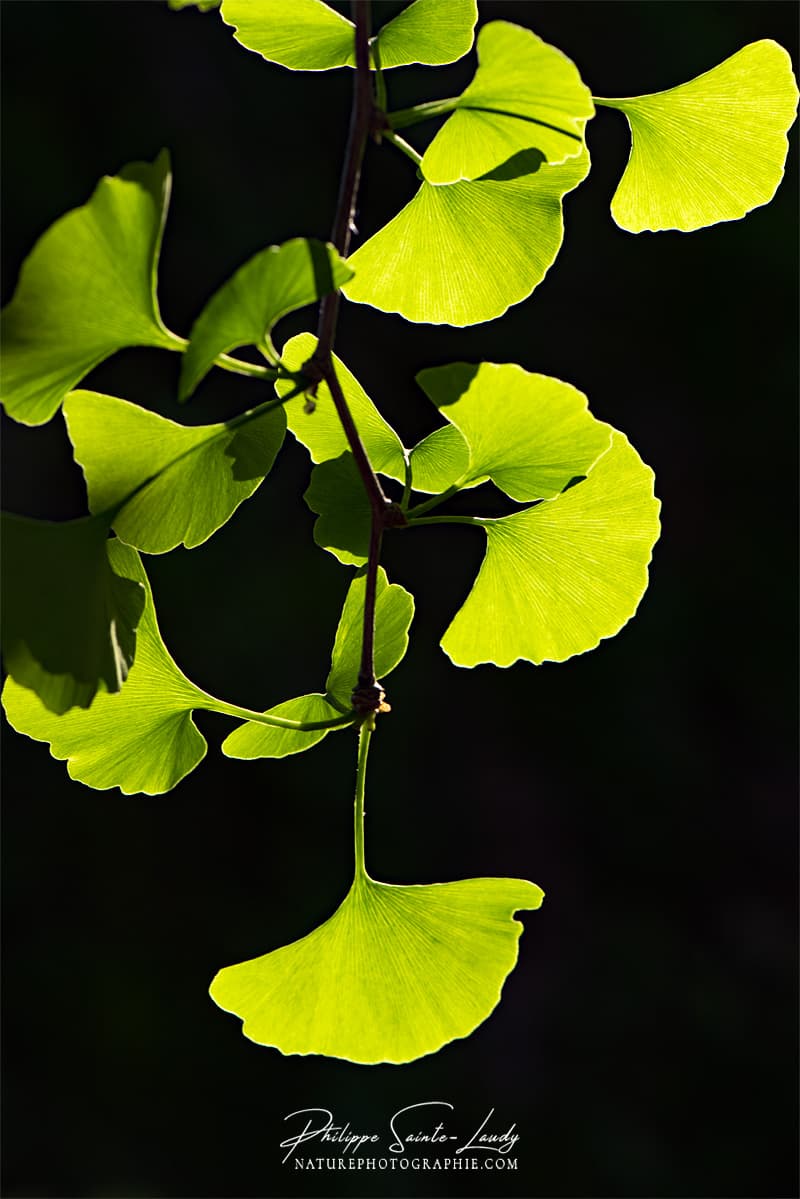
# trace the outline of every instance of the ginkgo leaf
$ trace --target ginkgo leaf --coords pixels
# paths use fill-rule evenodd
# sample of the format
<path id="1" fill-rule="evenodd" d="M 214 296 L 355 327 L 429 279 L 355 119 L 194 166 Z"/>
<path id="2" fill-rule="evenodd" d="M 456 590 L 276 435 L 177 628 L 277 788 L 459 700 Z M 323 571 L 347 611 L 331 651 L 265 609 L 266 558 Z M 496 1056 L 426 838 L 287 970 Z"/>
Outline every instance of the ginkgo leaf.
<path id="1" fill-rule="evenodd" d="M 365 572 L 355 575 L 348 591 L 338 626 L 324 695 L 315 693 L 287 701 L 268 710 L 266 716 L 280 716 L 303 722 L 331 720 L 350 710 L 352 693 L 357 684 L 360 662 L 366 582 Z M 376 678 L 383 679 L 400 663 L 408 647 L 408 632 L 414 613 L 413 597 L 400 585 L 389 583 L 383 568 L 379 568 L 376 582 L 374 663 Z M 277 758 L 303 751 L 318 743 L 331 729 L 302 732 L 274 728 L 247 721 L 232 732 L 223 743 L 222 750 L 229 757 L 247 759 L 268 757 Z"/>
<path id="2" fill-rule="evenodd" d="M 68 391 L 99 363 L 122 347 L 147 345 L 176 349 L 176 340 L 161 322 L 156 295 L 157 264 L 171 181 L 168 153 L 163 150 L 153 164 L 137 162 L 124 167 L 118 176 L 101 179 L 88 203 L 62 216 L 41 237 L 22 266 L 17 290 L 2 314 L 3 371 L 2 380 L 3 401 L 11 418 L 33 426 L 50 420 Z"/>
<path id="3" fill-rule="evenodd" d="M 332 730 L 327 728 L 305 731 L 269 726 L 252 722 L 246 722 L 235 729 L 222 744 L 222 752 L 228 757 L 248 760 L 260 758 L 281 758 L 305 751 L 320 742 Z M 323 694 L 313 693 L 286 701 L 269 709 L 266 714 L 304 723 L 329 721 L 342 715 L 341 709 L 333 706 Z"/>
<path id="4" fill-rule="evenodd" d="M 183 359 L 179 387 L 179 400 L 189 397 L 212 365 L 217 355 L 245 345 L 255 345 L 274 361 L 269 333 L 277 322 L 287 314 L 317 300 L 351 278 L 353 273 L 333 247 L 313 239 L 298 238 L 278 246 L 271 246 L 252 257 L 215 293 L 193 325 L 187 350 Z"/>
<path id="5" fill-rule="evenodd" d="M 376 38 L 381 68 L 392 68 L 418 63 L 426 65 L 442 65 L 456 61 L 469 52 L 473 42 L 473 32 L 478 16 L 476 0 L 415 0 L 379 30 Z"/>
<path id="6" fill-rule="evenodd" d="M 381 415 L 358 381 L 337 356 L 332 357 L 338 380 L 366 451 L 375 471 L 402 482 L 405 471 L 405 451 L 397 434 Z M 350 448 L 327 385 L 323 382 L 319 384 L 314 412 L 305 411 L 306 399 L 301 395 L 284 404 L 288 427 L 297 440 L 307 448 L 313 462 L 320 463 L 340 456 Z M 304 333 L 290 339 L 283 348 L 282 360 L 288 371 L 299 372 L 313 354 L 317 344 L 314 335 Z M 282 379 L 275 383 L 276 392 L 282 396 L 294 388 L 291 379 Z"/>
<path id="7" fill-rule="evenodd" d="M 653 492 L 654 476 L 622 434 L 614 431 L 611 449 L 601 456 L 586 478 L 557 497 L 505 518 L 480 520 L 488 536 L 486 555 L 473 588 L 442 639 L 442 647 L 455 664 L 470 667 L 486 661 L 507 667 L 520 658 L 538 664 L 546 660 L 561 661 L 596 647 L 602 639 L 613 636 L 632 617 L 647 586 L 652 548 L 659 535 L 659 503 Z"/>
<path id="8" fill-rule="evenodd" d="M 477 42 L 479 65 L 472 82 L 455 102 L 455 109 L 425 151 L 421 168 L 424 179 L 433 184 L 449 184 L 481 177 L 521 151 L 538 149 L 551 166 L 581 153 L 586 122 L 595 115 L 591 95 L 571 60 L 529 30 L 504 21 L 492 21 L 480 30 Z"/>
<path id="9" fill-rule="evenodd" d="M 366 1064 L 408 1062 L 435 1051 L 454 1039 L 465 1037 L 487 1018 L 499 1001 L 503 983 L 516 964 L 522 924 L 512 918 L 515 911 L 538 909 L 544 896 L 540 888 L 525 880 L 484 878 L 423 886 L 391 886 L 360 876 L 333 917 L 302 939 L 247 962 L 221 969 L 211 984 L 210 994 L 217 1005 L 244 1020 L 243 1034 L 257 1043 L 272 1046 L 287 1054 L 321 1054 Z"/>
<path id="10" fill-rule="evenodd" d="M 110 512 L 114 530 L 123 541 L 148 553 L 164 553 L 182 543 L 190 549 L 206 541 L 260 485 L 273 463 L 285 435 L 285 418 L 281 408 L 208 426 L 184 426 L 120 399 L 86 391 L 71 393 L 63 406 L 69 434 L 86 481 L 91 512 Z"/>
<path id="11" fill-rule="evenodd" d="M 75 706 L 88 707 L 101 686 L 114 693 L 122 687 L 134 658 L 137 629 L 145 602 L 142 587 L 115 569 L 114 546 L 108 542 L 108 519 L 101 516 L 56 523 L 2 514 L 2 639 L 6 670 L 34 704 L 40 695 L 43 711 L 62 713 Z"/>
<path id="12" fill-rule="evenodd" d="M 589 169 L 588 152 L 584 149 L 581 155 L 557 166 L 546 166 L 539 151 L 525 151 L 477 181 L 435 187 L 425 181 L 407 206 L 348 259 L 356 277 L 342 289 L 348 299 L 401 315 L 410 321 L 465 326 L 493 319 L 531 294 L 544 277 L 557 254 L 563 238 L 562 198 L 584 179 Z"/>
<path id="13" fill-rule="evenodd" d="M 611 427 L 595 419 L 589 411 L 586 396 L 568 383 L 545 375 L 530 373 L 515 365 L 457 363 L 426 370 L 417 375 L 417 381 L 442 414 L 458 428 L 469 448 L 470 462 L 459 485 L 474 486 L 489 479 L 513 499 L 520 501 L 555 497 L 572 479 L 586 474 L 611 443 Z"/>
<path id="14" fill-rule="evenodd" d="M 314 527 L 314 539 L 316 544 L 332 553 L 342 564 L 362 566 L 368 559 L 371 528 L 371 509 L 364 485 L 352 454 L 348 452 L 335 459 L 326 460 L 313 468 L 310 484 L 304 496 L 307 505 L 318 517 Z"/>
<path id="15" fill-rule="evenodd" d="M 786 134 L 796 116 L 798 92 L 789 54 L 773 40 L 763 40 L 748 45 L 716 67 L 685 84 L 663 92 L 630 98 L 597 100 L 601 104 L 621 109 L 628 119 L 632 138 L 630 159 L 610 206 L 616 224 L 630 231 L 675 229 L 690 231 L 722 221 L 735 220 L 772 199 L 784 173 L 788 144 Z"/>
<path id="16" fill-rule="evenodd" d="M 443 492 L 467 476 L 470 460 L 470 452 L 466 440 L 454 425 L 448 424 L 435 430 L 415 446 L 410 453 L 410 461 L 414 490 L 434 494 Z"/>
<path id="17" fill-rule="evenodd" d="M 39 741 L 49 742 L 53 757 L 68 761 L 69 776 L 98 790 L 119 787 L 123 793 L 159 794 L 172 788 L 204 758 L 207 744 L 191 720 L 192 708 L 212 706 L 215 702 L 187 679 L 167 652 L 158 629 L 150 586 L 136 551 L 114 540 L 107 551 L 114 570 L 147 599 L 138 629 L 136 656 L 124 686 L 118 694 L 98 693 L 91 708 L 54 716 L 33 693 L 7 679 L 3 692 L 3 703 L 9 722 L 17 731 Z"/>
<path id="18" fill-rule="evenodd" d="M 223 0 L 221 14 L 224 21 L 234 27 L 236 40 L 268 60 L 296 70 L 317 71 L 355 65 L 354 24 L 320 0 L 291 0 L 291 14 L 287 13 L 286 0 Z M 455 61 L 469 51 L 477 18 L 477 0 L 415 0 L 407 8 L 381 28 L 373 39 L 382 69 L 418 63 L 436 65 Z"/>

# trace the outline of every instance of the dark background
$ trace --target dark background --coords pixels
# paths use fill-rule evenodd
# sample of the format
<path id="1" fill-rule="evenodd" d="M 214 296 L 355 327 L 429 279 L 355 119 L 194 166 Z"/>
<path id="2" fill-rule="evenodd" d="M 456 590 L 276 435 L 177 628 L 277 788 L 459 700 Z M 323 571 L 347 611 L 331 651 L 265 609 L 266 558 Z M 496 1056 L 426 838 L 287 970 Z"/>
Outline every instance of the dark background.
<path id="1" fill-rule="evenodd" d="M 382 722 L 369 769 L 368 862 L 376 878 L 409 884 L 491 874 L 534 878 L 548 893 L 542 912 L 526 915 L 520 960 L 498 1010 L 473 1036 L 408 1066 L 364 1067 L 254 1047 L 206 995 L 214 971 L 302 936 L 333 911 L 349 883 L 354 748 L 348 735 L 332 736 L 310 754 L 276 763 L 229 762 L 216 749 L 231 723 L 200 715 L 209 758 L 170 795 L 152 798 L 93 792 L 71 781 L 42 745 L 5 732 L 5 1194 L 12 1196 L 796 1196 L 795 653 L 796 144 L 777 200 L 744 220 L 691 234 L 627 235 L 613 225 L 607 207 L 629 150 L 622 114 L 601 110 L 589 129 L 595 169 L 568 201 L 566 245 L 544 284 L 499 321 L 465 331 L 410 324 L 362 306 L 344 305 L 337 349 L 409 445 L 434 423 L 412 377 L 421 367 L 461 358 L 513 361 L 584 388 L 596 415 L 623 429 L 656 472 L 664 525 L 640 614 L 618 637 L 564 666 L 454 669 L 436 643 L 467 590 L 482 550 L 472 528 L 430 528 L 386 544 L 386 567 L 418 600 L 412 648 L 389 686 L 394 713 Z M 212 290 L 258 248 L 298 235 L 328 236 L 349 109 L 350 72 L 294 75 L 238 47 L 216 14 L 170 13 L 162 3 L 5 1 L 3 16 L 4 303 L 33 240 L 62 212 L 86 200 L 99 176 L 169 146 L 176 179 L 161 264 L 160 303 L 167 324 L 184 335 Z M 272 476 L 226 527 L 201 549 L 148 560 L 165 641 L 190 677 L 219 696 L 260 708 L 322 685 L 348 573 L 311 542 L 312 519 L 302 501 L 309 459 L 289 437 Z M 481 3 L 482 16 L 525 23 L 572 57 L 598 96 L 656 91 L 694 77 L 756 38 L 774 37 L 796 54 L 797 10 L 792 3 L 495 3 Z M 381 1130 L 397 1108 L 435 1098 L 456 1104 L 455 1126 L 466 1133 L 491 1108 L 520 1131 L 517 1174 L 298 1175 L 279 1165 L 287 1112 L 323 1105 L 360 1130 Z M 260 384 L 215 372 L 183 412 L 174 404 L 178 362 L 172 354 L 132 349 L 101 366 L 86 384 L 191 422 L 221 419 L 265 398 Z M 59 417 L 42 429 L 4 425 L 6 508 L 60 519 L 85 512 L 84 490 Z M 414 169 L 389 147 L 369 149 L 359 223 L 368 235 L 415 191 Z M 452 67 L 389 73 L 392 107 L 460 90 L 473 69 L 472 57 Z M 314 325 L 310 311 L 285 323 L 286 334 Z"/>

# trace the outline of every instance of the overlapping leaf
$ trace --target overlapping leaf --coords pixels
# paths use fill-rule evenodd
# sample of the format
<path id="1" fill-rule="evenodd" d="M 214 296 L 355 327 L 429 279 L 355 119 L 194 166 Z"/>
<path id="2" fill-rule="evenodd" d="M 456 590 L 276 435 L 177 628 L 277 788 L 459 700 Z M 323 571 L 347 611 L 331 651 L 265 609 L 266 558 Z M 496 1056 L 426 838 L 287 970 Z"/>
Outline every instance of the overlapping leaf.
<path id="1" fill-rule="evenodd" d="M 175 348 L 175 341 L 161 321 L 156 295 L 157 264 L 171 181 L 168 154 L 163 150 L 153 164 L 137 162 L 124 167 L 118 176 L 101 179 L 88 203 L 63 216 L 43 234 L 23 264 L 16 292 L 2 314 L 3 369 L 3 401 L 11 418 L 29 425 L 42 424 L 52 417 L 67 392 L 100 362 L 122 347 L 148 345 Z"/>
<path id="2" fill-rule="evenodd" d="M 9 678 L 3 690 L 3 704 L 9 721 L 16 730 L 36 740 L 49 742 L 53 757 L 68 761 L 69 776 L 98 790 L 119 787 L 124 794 L 140 793 L 157 794 L 171 789 L 204 758 L 207 744 L 192 721 L 192 709 L 214 707 L 215 702 L 187 679 L 169 655 L 158 628 L 150 586 L 136 551 L 117 541 L 109 542 L 109 559 L 116 573 L 146 599 L 138 631 L 136 656 L 124 686 L 118 694 L 99 693 L 88 711 L 76 710 L 55 717 L 34 694 Z"/>
<path id="3" fill-rule="evenodd" d="M 721 221 L 735 220 L 771 200 L 783 176 L 788 145 L 786 135 L 796 116 L 798 92 L 788 53 L 774 41 L 764 40 L 748 45 L 716 67 L 686 84 L 657 94 L 598 102 L 623 110 L 629 122 L 632 141 L 630 159 L 612 201 L 612 216 L 621 227 L 633 232 L 670 229 L 689 231 Z"/>
<path id="4" fill-rule="evenodd" d="M 271 246 L 252 257 L 215 293 L 193 325 L 187 350 L 183 359 L 179 387 L 179 399 L 184 400 L 190 396 L 212 365 L 217 355 L 245 345 L 255 345 L 274 363 L 274 355 L 269 335 L 276 322 L 290 312 L 314 302 L 352 277 L 353 273 L 333 247 L 312 239 L 297 238 L 278 246 Z"/>
<path id="5" fill-rule="evenodd" d="M 221 14 L 224 21 L 234 27 L 236 40 L 267 59 L 295 70 L 317 71 L 355 65 L 353 23 L 320 0 L 292 0 L 290 14 L 284 0 L 223 0 Z M 382 69 L 418 63 L 436 65 L 455 61 L 469 51 L 477 18 L 477 0 L 414 0 L 410 5 L 380 29 L 374 40 Z"/>
<path id="6" fill-rule="evenodd" d="M 256 490 L 274 462 L 285 433 L 285 418 L 280 407 L 257 415 L 237 418 L 227 423 L 190 427 L 181 425 L 125 401 L 87 391 L 75 391 L 65 402 L 64 411 L 76 458 L 85 475 L 91 512 L 108 512 L 118 537 L 146 553 L 163 553 L 182 543 L 189 549 L 201 544 L 229 519 L 238 506 Z"/>
<path id="7" fill-rule="evenodd" d="M 367 1064 L 410 1062 L 472 1032 L 498 1004 L 505 979 L 516 964 L 522 924 L 512 918 L 515 911 L 538 909 L 544 896 L 540 888 L 525 880 L 484 878 L 424 886 L 391 886 L 360 876 L 334 916 L 303 939 L 246 962 L 222 969 L 210 985 L 214 1002 L 244 1020 L 243 1034 L 257 1043 L 275 1047 L 285 1054 L 319 1054 Z"/>
<path id="8" fill-rule="evenodd" d="M 266 716 L 279 716 L 302 721 L 320 721 L 334 719 L 351 708 L 350 696 L 357 682 L 360 660 L 366 580 L 364 572 L 355 576 L 348 591 L 337 631 L 324 695 L 315 693 L 290 700 L 268 710 Z M 379 568 L 376 589 L 375 624 L 375 675 L 380 679 L 386 677 L 402 660 L 408 645 L 408 633 L 414 610 L 413 598 L 401 585 L 389 584 L 384 570 Z M 282 757 L 305 750 L 318 743 L 330 730 L 295 731 L 272 728 L 248 721 L 232 732 L 222 745 L 224 754 L 236 758 Z"/>
<path id="9" fill-rule="evenodd" d="M 515 365 L 457 363 L 422 371 L 416 380 L 443 415 L 459 430 L 469 450 L 469 461 L 460 478 L 459 487 L 472 487 L 490 479 L 511 498 L 520 501 L 551 498 L 559 494 L 574 477 L 585 475 L 611 444 L 611 428 L 591 416 L 585 395 L 566 382 L 547 376 L 530 373 Z"/>
<path id="10" fill-rule="evenodd" d="M 435 187 L 425 181 L 407 206 L 348 259 L 356 275 L 343 289 L 348 299 L 401 315 L 410 321 L 465 326 L 493 319 L 531 294 L 554 261 L 563 239 L 562 198 L 584 179 L 589 169 L 589 154 L 584 147 L 580 155 L 556 166 L 545 165 L 539 151 L 525 151 L 476 181 Z"/>
<path id="11" fill-rule="evenodd" d="M 494 21 L 481 28 L 477 43 L 479 66 L 474 78 L 455 103 L 455 110 L 426 149 L 421 170 L 428 183 L 447 184 L 480 178 L 519 152 L 537 148 L 551 166 L 581 153 L 586 122 L 595 114 L 591 96 L 572 61 L 527 29 L 504 21 Z"/>
<path id="12" fill-rule="evenodd" d="M 596 647 L 601 639 L 613 636 L 633 615 L 648 583 L 648 566 L 659 531 L 659 503 L 653 495 L 653 474 L 620 432 L 614 432 L 611 448 L 594 464 L 586 479 L 553 499 L 504 518 L 481 521 L 488 538 L 486 556 L 470 594 L 442 639 L 442 648 L 458 666 L 474 666 L 485 661 L 506 667 L 521 658 L 532 662 L 561 661 Z"/>
<path id="13" fill-rule="evenodd" d="M 398 480 L 404 480 L 405 452 L 399 437 L 381 415 L 360 384 L 344 364 L 334 354 L 333 359 L 337 377 L 365 448 L 375 471 Z M 339 457 L 350 449 L 327 385 L 321 382 L 318 389 L 315 411 L 306 412 L 304 397 L 296 397 L 284 405 L 289 430 L 307 448 L 313 462 L 318 463 Z M 312 334 L 303 333 L 289 340 L 283 348 L 282 360 L 289 371 L 298 372 L 311 357 L 316 347 L 316 339 Z M 287 395 L 292 388 L 292 381 L 285 379 L 276 381 L 275 387 L 279 395 Z"/>
<path id="14" fill-rule="evenodd" d="M 108 542 L 108 519 L 102 516 L 57 523 L 2 514 L 2 639 L 6 670 L 34 704 L 40 695 L 44 711 L 62 713 L 75 706 L 88 707 L 101 686 L 114 693 L 121 688 L 135 655 L 137 626 L 143 611 L 144 594 L 140 585 L 114 569 L 114 546 Z"/>

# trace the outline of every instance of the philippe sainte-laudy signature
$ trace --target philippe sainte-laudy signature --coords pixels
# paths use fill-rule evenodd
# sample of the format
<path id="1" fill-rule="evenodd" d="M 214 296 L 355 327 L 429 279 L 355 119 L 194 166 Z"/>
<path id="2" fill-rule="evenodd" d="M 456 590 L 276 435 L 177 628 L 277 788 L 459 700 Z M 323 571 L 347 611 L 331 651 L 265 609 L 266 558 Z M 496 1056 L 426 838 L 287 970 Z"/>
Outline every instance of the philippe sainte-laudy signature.
<path id="1" fill-rule="evenodd" d="M 495 1117 L 495 1109 L 491 1108 L 474 1126 L 474 1131 L 451 1131 L 454 1105 L 446 1101 L 430 1100 L 401 1108 L 391 1116 L 382 1132 L 364 1132 L 352 1128 L 350 1122 L 337 1123 L 331 1110 L 320 1107 L 311 1107 L 290 1113 L 284 1118 L 296 1130 L 279 1144 L 285 1150 L 284 1163 L 301 1147 L 311 1142 L 336 1149 L 341 1154 L 357 1155 L 363 1150 L 387 1145 L 389 1153 L 400 1155 L 429 1146 L 436 1146 L 458 1156 L 468 1151 L 504 1154 L 510 1153 L 520 1138 L 514 1121 L 505 1130 Z"/>

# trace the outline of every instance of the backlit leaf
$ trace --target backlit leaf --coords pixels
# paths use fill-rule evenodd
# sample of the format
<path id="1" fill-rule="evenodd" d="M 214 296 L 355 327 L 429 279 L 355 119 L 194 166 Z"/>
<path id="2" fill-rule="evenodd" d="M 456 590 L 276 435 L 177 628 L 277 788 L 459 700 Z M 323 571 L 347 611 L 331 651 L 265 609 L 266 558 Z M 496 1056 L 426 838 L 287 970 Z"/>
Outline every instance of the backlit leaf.
<path id="1" fill-rule="evenodd" d="M 405 471 L 405 452 L 398 436 L 381 415 L 360 384 L 335 354 L 333 360 L 338 380 L 365 448 L 375 471 L 401 481 Z M 315 409 L 311 414 L 305 411 L 305 397 L 299 396 L 284 405 L 289 430 L 308 450 L 314 463 L 318 463 L 339 457 L 350 448 L 326 384 L 321 383 L 318 390 Z M 316 348 L 316 337 L 304 332 L 287 342 L 282 353 L 282 360 L 289 371 L 299 372 Z M 276 381 L 275 387 L 279 395 L 286 395 L 294 386 L 290 379 Z"/>
<path id="2" fill-rule="evenodd" d="M 563 238 L 562 198 L 584 179 L 589 169 L 588 153 L 584 150 L 581 155 L 557 166 L 545 166 L 538 151 L 523 152 L 479 180 L 437 187 L 425 182 L 408 205 L 349 258 L 356 277 L 343 288 L 348 299 L 401 315 L 410 321 L 465 326 L 493 319 L 532 293 L 556 257 Z"/>
<path id="3" fill-rule="evenodd" d="M 796 116 L 798 92 L 788 53 L 774 41 L 763 40 L 748 45 L 710 71 L 685 84 L 663 92 L 631 98 L 597 101 L 624 111 L 630 125 L 632 142 L 629 162 L 612 201 L 612 216 L 622 228 L 635 232 L 670 229 L 689 231 L 723 221 L 738 219 L 771 200 L 783 176 L 788 145 L 786 135 Z"/>
<path id="4" fill-rule="evenodd" d="M 479 178 L 520 152 L 537 148 L 551 166 L 581 153 L 586 122 L 595 114 L 592 99 L 574 64 L 560 51 L 547 44 L 529 30 L 504 21 L 494 21 L 481 28 L 477 43 L 479 66 L 474 78 L 458 99 L 456 109 L 431 142 L 423 157 L 422 174 L 432 184 L 447 184 Z"/>
<path id="5" fill-rule="evenodd" d="M 332 553 L 342 564 L 360 566 L 367 562 L 371 529 L 371 510 L 364 486 L 352 454 L 347 451 L 338 458 L 325 461 L 313 467 L 310 484 L 304 496 L 309 508 L 319 515 L 314 527 L 314 539 L 316 544 Z"/>
<path id="6" fill-rule="evenodd" d="M 120 539 L 148 553 L 163 553 L 181 544 L 191 549 L 207 540 L 260 485 L 273 463 L 285 434 L 285 418 L 280 407 L 250 419 L 237 418 L 227 423 L 190 427 L 181 425 L 121 399 L 86 391 L 75 391 L 65 400 L 64 408 L 69 434 L 86 480 L 91 511 L 112 513 L 113 526 Z"/>
<path id="7" fill-rule="evenodd" d="M 324 695 L 315 693 L 287 701 L 268 710 L 267 715 L 282 716 L 301 721 L 328 720 L 348 711 L 351 705 L 351 694 L 357 683 L 360 663 L 366 581 L 365 572 L 360 572 L 353 580 L 348 591 L 338 626 Z M 402 660 L 408 645 L 408 632 L 414 613 L 413 597 L 401 586 L 389 583 L 383 568 L 379 568 L 376 585 L 375 630 L 375 674 L 380 679 L 385 678 Z M 303 732 L 271 728 L 254 722 L 246 722 L 232 732 L 223 743 L 223 753 L 234 758 L 283 757 L 310 748 L 328 734 L 328 729 Z"/>
<path id="8" fill-rule="evenodd" d="M 114 693 L 122 687 L 135 656 L 136 634 L 144 603 L 143 587 L 115 569 L 115 547 L 108 540 L 108 520 L 102 516 L 57 523 L 2 514 L 2 639 L 6 670 L 28 697 L 48 714 L 65 712 L 73 706 L 88 707 L 101 686 Z"/>
<path id="9" fill-rule="evenodd" d="M 355 65 L 353 23 L 320 0 L 291 0 L 291 11 L 287 11 L 287 0 L 223 0 L 221 12 L 223 20 L 234 27 L 236 40 L 267 59 L 295 70 L 317 71 Z M 418 63 L 433 65 L 453 62 L 469 51 L 477 18 L 477 0 L 415 0 L 410 5 L 380 29 L 375 37 L 382 67 L 389 68 Z"/>
<path id="10" fill-rule="evenodd" d="M 215 1003 L 244 1020 L 243 1035 L 258 1043 L 275 1047 L 285 1054 L 319 1054 L 367 1064 L 412 1061 L 472 1032 L 497 1006 L 504 981 L 516 963 L 522 924 L 512 918 L 515 911 L 539 908 L 543 897 L 541 889 L 529 882 L 513 879 L 475 879 L 423 886 L 390 886 L 361 876 L 332 917 L 303 939 L 246 962 L 220 970 L 209 989 Z"/>
<path id="11" fill-rule="evenodd" d="M 377 38 L 381 68 L 391 68 L 412 64 L 439 65 L 454 62 L 468 53 L 472 45 L 474 27 L 478 19 L 477 0 L 415 0 L 378 31 Z"/>
<path id="12" fill-rule="evenodd" d="M 470 459 L 470 452 L 466 441 L 455 425 L 447 424 L 431 433 L 414 447 L 410 455 L 414 491 L 441 493 L 467 476 Z"/>
<path id="13" fill-rule="evenodd" d="M 647 586 L 652 548 L 659 535 L 659 503 L 653 495 L 653 474 L 622 434 L 614 431 L 611 449 L 599 458 L 586 479 L 555 498 L 499 520 L 482 520 L 488 540 L 486 556 L 471 592 L 442 639 L 442 647 L 456 665 L 473 666 L 486 661 L 507 667 L 520 658 L 535 663 L 563 660 L 596 647 L 601 639 L 613 636 L 632 617 Z"/>
<path id="14" fill-rule="evenodd" d="M 212 365 L 217 355 L 245 345 L 256 345 L 271 359 L 270 331 L 283 316 L 320 298 L 351 278 L 353 273 L 333 248 L 318 241 L 298 238 L 278 246 L 271 246 L 252 257 L 215 293 L 193 325 L 188 346 L 182 364 L 178 399 L 183 400 L 190 396 Z"/>
<path id="15" fill-rule="evenodd" d="M 460 485 L 471 487 L 490 479 L 511 498 L 520 501 L 555 497 L 575 477 L 585 475 L 611 444 L 611 428 L 590 415 L 585 395 L 567 383 L 548 376 L 530 373 L 513 364 L 499 365 L 458 363 L 422 371 L 416 380 L 443 415 L 458 428 L 469 448 L 470 460 Z"/>
<path id="16" fill-rule="evenodd" d="M 22 266 L 17 290 L 2 314 L 3 367 L 2 384 L 3 401 L 11 418 L 29 425 L 43 424 L 53 416 L 68 391 L 99 363 L 123 347 L 148 345 L 176 349 L 175 341 L 161 321 L 156 295 L 157 264 L 171 181 L 168 154 L 163 150 L 153 164 L 137 162 L 124 167 L 118 176 L 102 178 L 88 202 L 57 220 L 41 237 Z"/>
<path id="17" fill-rule="evenodd" d="M 76 710 L 55 717 L 33 693 L 7 679 L 3 692 L 3 703 L 10 725 L 33 739 L 50 743 L 52 756 L 67 761 L 70 777 L 98 790 L 119 787 L 123 793 L 161 794 L 173 787 L 205 757 L 206 743 L 191 719 L 192 708 L 213 706 L 214 701 L 185 677 L 165 648 L 157 625 L 150 586 L 136 551 L 116 541 L 109 543 L 109 558 L 115 571 L 147 598 L 138 631 L 136 657 L 122 691 L 117 694 L 99 693 L 88 711 Z"/>

